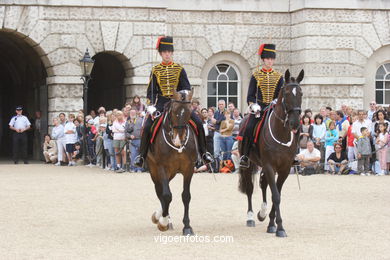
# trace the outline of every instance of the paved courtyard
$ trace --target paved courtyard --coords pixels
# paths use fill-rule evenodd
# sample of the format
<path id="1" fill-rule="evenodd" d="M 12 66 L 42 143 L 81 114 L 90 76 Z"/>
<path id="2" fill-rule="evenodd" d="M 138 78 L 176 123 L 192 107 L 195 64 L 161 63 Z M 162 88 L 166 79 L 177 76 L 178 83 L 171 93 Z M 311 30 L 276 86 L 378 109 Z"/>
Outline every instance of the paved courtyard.
<path id="1" fill-rule="evenodd" d="M 265 223 L 256 222 L 256 228 L 246 228 L 246 197 L 237 190 L 238 175 L 224 175 L 198 174 L 193 177 L 190 211 L 191 224 L 198 238 L 191 241 L 178 237 L 182 229 L 183 206 L 181 200 L 182 177 L 178 176 L 172 181 L 173 201 L 171 205 L 171 213 L 174 229 L 161 234 L 150 220 L 152 212 L 156 209 L 157 201 L 149 174 L 116 174 L 99 169 L 82 167 L 57 167 L 37 164 L 23 165 L 10 165 L 3 162 L 0 166 L 0 259 L 164 259 L 339 259 L 390 259 L 390 177 L 336 176 L 316 176 L 300 177 L 302 191 L 298 189 L 296 176 L 290 176 L 286 183 L 282 199 L 282 214 L 288 237 L 283 240 L 265 232 L 268 218 Z M 260 205 L 260 192 L 256 186 L 254 205 L 257 212 Z M 206 244 L 207 236 L 212 240 Z M 214 241 L 216 235 L 219 240 Z"/>

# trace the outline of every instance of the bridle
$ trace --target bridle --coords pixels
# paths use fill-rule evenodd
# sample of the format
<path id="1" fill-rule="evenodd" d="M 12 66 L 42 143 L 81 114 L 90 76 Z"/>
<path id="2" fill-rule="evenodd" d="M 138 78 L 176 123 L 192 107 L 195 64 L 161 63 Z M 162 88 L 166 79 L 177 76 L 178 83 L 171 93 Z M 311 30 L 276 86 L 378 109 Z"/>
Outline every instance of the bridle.
<path id="1" fill-rule="evenodd" d="M 284 123 L 284 127 L 286 127 L 286 125 L 289 119 L 289 114 L 292 112 L 297 112 L 301 113 L 302 110 L 300 106 L 292 107 L 293 108 L 288 108 L 286 104 L 286 90 L 285 92 L 286 87 L 299 87 L 299 84 L 294 82 L 295 83 L 289 83 L 284 86 L 281 88 L 282 94 L 282 99 L 281 103 L 283 108 L 284 116 L 280 116 L 275 112 L 274 114 L 276 118 L 280 120 Z"/>

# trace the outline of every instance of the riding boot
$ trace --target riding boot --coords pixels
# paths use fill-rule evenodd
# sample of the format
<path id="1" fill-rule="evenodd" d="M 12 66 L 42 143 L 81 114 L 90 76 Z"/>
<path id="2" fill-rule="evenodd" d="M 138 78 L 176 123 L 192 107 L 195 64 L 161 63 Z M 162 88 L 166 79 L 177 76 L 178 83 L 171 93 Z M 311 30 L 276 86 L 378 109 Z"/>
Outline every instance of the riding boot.
<path id="1" fill-rule="evenodd" d="M 140 150 L 140 154 L 134 159 L 134 164 L 136 167 L 143 168 L 146 157 L 147 154 L 150 141 L 150 129 L 144 128 L 141 138 Z"/>
<path id="2" fill-rule="evenodd" d="M 198 138 L 199 150 L 201 157 L 202 161 L 203 159 L 204 164 L 208 164 L 214 162 L 214 159 L 212 155 L 208 152 L 207 153 L 207 148 L 205 132 L 204 131 L 203 126 L 199 127 L 201 128 L 198 127 Z"/>
<path id="3" fill-rule="evenodd" d="M 249 138 L 244 136 L 242 143 L 242 153 L 243 153 L 240 159 L 240 166 L 245 168 L 249 168 L 249 155 L 251 144 Z"/>

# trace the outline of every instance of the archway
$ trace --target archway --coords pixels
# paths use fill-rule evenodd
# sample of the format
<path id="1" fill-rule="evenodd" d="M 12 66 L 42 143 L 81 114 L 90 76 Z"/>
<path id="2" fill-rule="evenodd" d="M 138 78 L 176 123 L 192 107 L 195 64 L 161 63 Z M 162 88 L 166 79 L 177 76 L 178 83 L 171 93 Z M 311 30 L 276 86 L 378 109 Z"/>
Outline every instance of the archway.
<path id="1" fill-rule="evenodd" d="M 102 52 L 93 56 L 95 63 L 91 75 L 91 81 L 89 82 L 88 93 L 88 111 L 93 110 L 91 109 L 97 110 L 100 106 L 104 106 L 108 110 L 115 109 L 113 108 L 121 109 L 125 102 L 126 97 L 124 84 L 125 72 L 120 55 L 112 52 Z"/>
<path id="2" fill-rule="evenodd" d="M 46 81 L 47 75 L 45 67 L 39 55 L 36 50 L 39 46 L 31 47 L 24 37 L 12 32 L 5 31 L 0 30 L 0 127 L 0 157 L 9 157 L 12 151 L 11 132 L 8 125 L 10 119 L 15 113 L 15 105 L 22 105 L 24 108 L 24 113 L 32 122 L 36 111 L 41 111 L 41 140 L 43 135 L 47 130 L 47 115 L 48 109 L 47 88 Z M 28 134 L 29 136 L 29 156 L 33 156 L 33 150 L 35 150 L 34 155 L 35 159 L 39 158 L 39 147 L 33 144 L 33 137 L 34 131 L 30 130 Z"/>

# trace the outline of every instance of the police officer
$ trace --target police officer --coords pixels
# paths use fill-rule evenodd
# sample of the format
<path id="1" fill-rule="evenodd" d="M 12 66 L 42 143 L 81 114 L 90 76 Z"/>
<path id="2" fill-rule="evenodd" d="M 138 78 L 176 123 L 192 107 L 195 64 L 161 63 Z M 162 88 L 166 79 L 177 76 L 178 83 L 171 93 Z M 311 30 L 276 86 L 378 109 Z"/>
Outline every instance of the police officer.
<path id="1" fill-rule="evenodd" d="M 281 73 L 273 69 L 273 65 L 276 57 L 276 48 L 275 44 L 262 44 L 259 49 L 258 53 L 262 60 L 263 66 L 256 69 L 251 78 L 248 90 L 247 100 L 248 104 L 252 110 L 253 104 L 257 104 L 260 105 L 261 111 L 261 115 L 263 115 L 264 110 L 268 107 L 273 100 L 277 98 L 280 90 L 284 82 L 283 77 Z M 242 152 L 243 154 L 240 160 L 240 166 L 245 167 L 249 167 L 249 157 L 250 149 L 253 143 L 253 129 L 257 123 L 261 120 L 261 117 L 256 118 L 252 111 L 252 113 L 249 118 L 246 128 L 242 130 L 246 133 L 240 138 L 243 138 L 242 143 Z"/>
<path id="2" fill-rule="evenodd" d="M 186 73 L 183 67 L 172 60 L 174 50 L 172 37 L 167 36 L 159 38 L 156 47 L 162 59 L 161 63 L 153 67 L 147 92 L 148 103 L 154 105 L 158 112 L 163 112 L 165 106 L 171 99 L 174 90 L 178 91 L 183 90 L 192 90 Z M 143 166 L 148 150 L 150 135 L 150 130 L 153 123 L 150 115 L 146 120 L 144 126 L 141 138 L 140 155 L 136 157 L 134 165 L 141 168 Z M 199 147 L 199 152 L 204 163 L 210 163 L 214 160 L 211 155 L 207 152 L 206 145 L 206 139 L 202 122 L 198 116 L 194 112 L 191 114 L 191 118 L 195 123 L 199 131 L 198 139 Z"/>
<path id="3" fill-rule="evenodd" d="M 22 115 L 23 110 L 22 106 L 17 106 L 16 109 L 16 116 L 12 117 L 9 123 L 10 129 L 14 131 L 13 136 L 13 159 L 15 164 L 17 164 L 21 152 L 22 156 L 23 161 L 24 159 L 24 164 L 28 164 L 27 155 L 27 135 L 26 131 L 30 129 L 31 124 L 29 120 L 28 120 L 26 116 Z"/>

